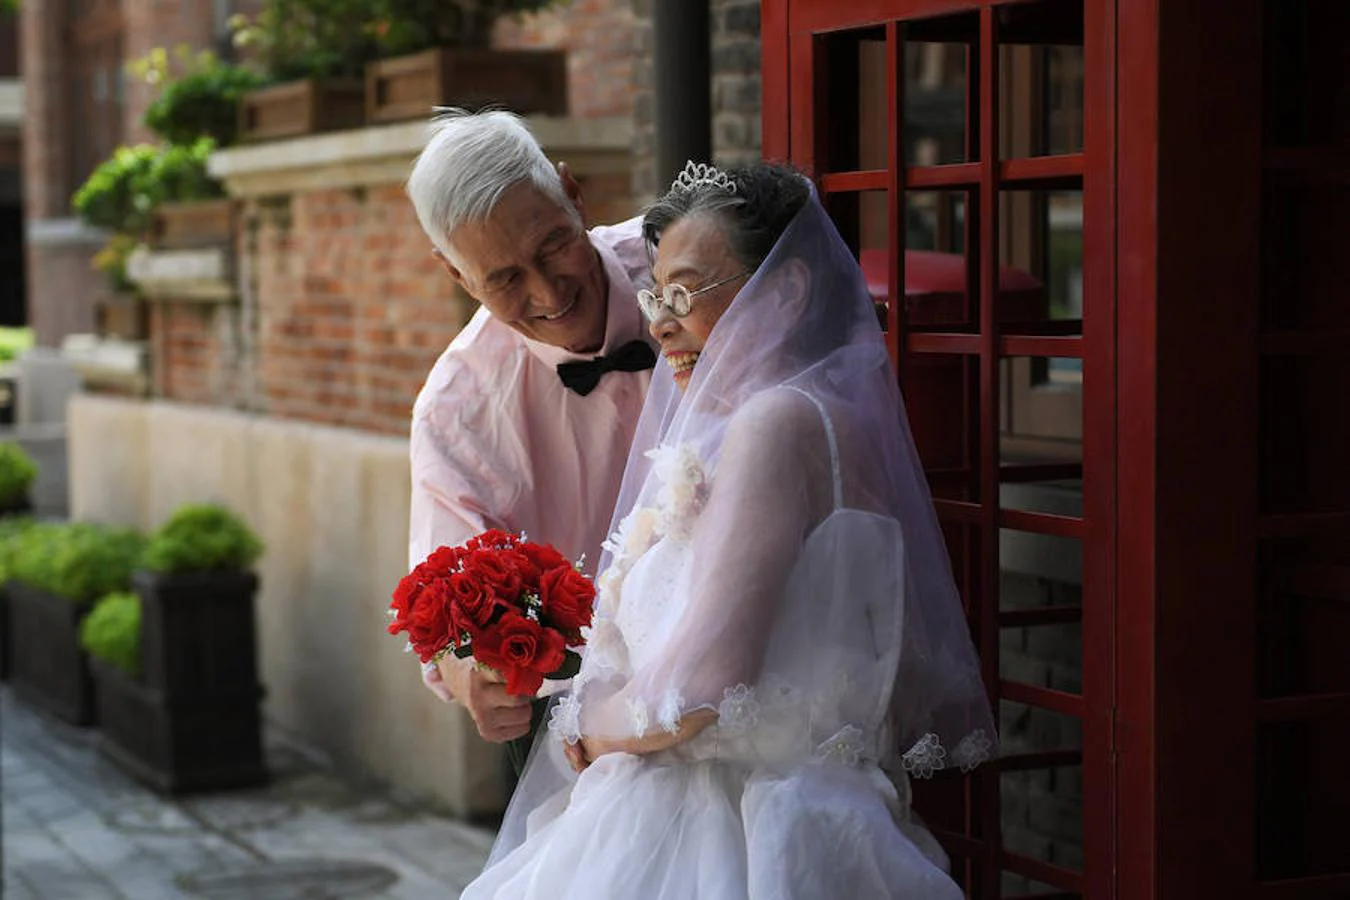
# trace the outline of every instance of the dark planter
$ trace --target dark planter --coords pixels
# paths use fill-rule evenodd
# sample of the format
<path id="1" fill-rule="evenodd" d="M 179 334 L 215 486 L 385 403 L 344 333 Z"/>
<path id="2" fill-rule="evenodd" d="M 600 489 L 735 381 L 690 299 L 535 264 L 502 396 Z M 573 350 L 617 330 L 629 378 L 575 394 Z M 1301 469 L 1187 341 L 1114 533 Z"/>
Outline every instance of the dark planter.
<path id="1" fill-rule="evenodd" d="M 99 659 L 90 660 L 97 685 L 98 711 L 103 734 L 99 747 L 104 754 L 137 779 L 159 791 L 170 794 L 247 787 L 264 783 L 268 779 L 263 760 L 259 703 L 262 690 L 240 691 L 227 698 L 188 698 L 171 702 L 164 691 L 153 689 Z"/>
<path id="2" fill-rule="evenodd" d="M 34 511 L 30 496 L 26 494 L 21 497 L 0 503 L 0 518 L 19 517 L 30 515 Z M 0 401 L 3 401 L 4 391 L 2 383 L 4 379 L 0 379 Z"/>
<path id="3" fill-rule="evenodd" d="M 438 106 L 480 107 L 495 104 L 522 114 L 566 115 L 567 107 L 566 51 L 554 49 L 526 49 L 518 50 L 437 48 L 415 54 L 373 62 L 366 65 L 366 117 L 372 124 L 426 118 Z"/>
<path id="4" fill-rule="evenodd" d="M 92 682 L 86 656 L 79 643 L 79 626 L 89 608 L 72 601 L 12 580 L 5 589 L 8 598 L 11 683 L 20 697 L 60 718 L 77 725 L 92 724 L 96 721 Z"/>
<path id="5" fill-rule="evenodd" d="M 223 702 L 238 698 L 256 698 L 258 689 L 256 654 L 254 597 L 259 581 L 252 572 L 210 572 L 167 575 L 140 571 L 133 574 L 133 584 L 142 601 L 142 679 L 147 688 L 165 693 L 168 701 Z"/>

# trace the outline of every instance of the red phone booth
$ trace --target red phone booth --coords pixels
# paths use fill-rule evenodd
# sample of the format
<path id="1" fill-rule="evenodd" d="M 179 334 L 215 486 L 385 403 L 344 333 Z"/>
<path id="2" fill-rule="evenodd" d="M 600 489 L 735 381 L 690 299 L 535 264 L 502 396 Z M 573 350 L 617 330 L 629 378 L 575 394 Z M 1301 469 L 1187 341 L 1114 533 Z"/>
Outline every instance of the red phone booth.
<path id="1" fill-rule="evenodd" d="M 888 338 L 1005 741 L 1002 761 L 968 777 L 946 772 L 916 788 L 916 804 L 953 857 L 953 873 L 972 897 L 1350 899 L 1350 395 L 1350 4 L 1331 0 L 762 0 L 764 154 L 807 170 L 882 302 Z M 910 290 L 940 268 L 941 288 L 925 299 Z"/>

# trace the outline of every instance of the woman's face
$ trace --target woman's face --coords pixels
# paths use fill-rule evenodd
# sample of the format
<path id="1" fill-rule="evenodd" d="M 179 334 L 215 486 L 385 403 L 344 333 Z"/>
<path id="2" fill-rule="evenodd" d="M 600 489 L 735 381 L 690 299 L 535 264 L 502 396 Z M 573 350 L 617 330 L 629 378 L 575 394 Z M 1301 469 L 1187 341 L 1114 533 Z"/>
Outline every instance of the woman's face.
<path id="1" fill-rule="evenodd" d="M 693 297 L 689 314 L 677 318 L 668 306 L 664 306 L 650 324 L 650 332 L 660 344 L 663 355 L 672 369 L 677 386 L 682 390 L 687 387 L 700 354 L 715 325 L 731 304 L 746 278 L 736 276 L 746 268 L 730 251 L 723 225 L 713 214 L 703 214 L 681 219 L 662 234 L 653 271 L 654 291 L 659 297 L 666 284 L 678 284 L 693 292 L 724 279 L 730 281 Z"/>

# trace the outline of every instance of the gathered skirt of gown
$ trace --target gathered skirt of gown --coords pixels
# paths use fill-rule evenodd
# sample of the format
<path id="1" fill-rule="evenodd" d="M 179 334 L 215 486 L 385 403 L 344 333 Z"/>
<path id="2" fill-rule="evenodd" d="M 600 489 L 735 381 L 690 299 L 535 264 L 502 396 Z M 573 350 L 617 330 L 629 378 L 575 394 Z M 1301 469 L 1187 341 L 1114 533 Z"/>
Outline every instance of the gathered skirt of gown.
<path id="1" fill-rule="evenodd" d="M 910 816 L 905 775 L 895 784 L 872 762 L 851 765 L 814 759 L 791 766 L 758 764 L 754 757 L 727 751 L 735 743 L 714 725 L 677 748 L 643 756 L 621 753 L 602 756 L 577 777 L 571 777 L 558 736 L 541 731 L 530 766 L 553 774 L 560 788 L 532 808 L 520 844 L 502 855 L 499 847 L 487 869 L 461 893 L 461 900 L 918 900 L 961 900 L 963 893 L 946 873 L 947 859 L 929 832 Z M 679 570 L 689 564 L 679 548 L 663 540 L 635 563 L 624 586 L 625 605 L 633 604 L 618 621 L 632 623 L 627 639 L 638 654 L 643 631 L 660 630 L 669 594 L 680 589 Z"/>

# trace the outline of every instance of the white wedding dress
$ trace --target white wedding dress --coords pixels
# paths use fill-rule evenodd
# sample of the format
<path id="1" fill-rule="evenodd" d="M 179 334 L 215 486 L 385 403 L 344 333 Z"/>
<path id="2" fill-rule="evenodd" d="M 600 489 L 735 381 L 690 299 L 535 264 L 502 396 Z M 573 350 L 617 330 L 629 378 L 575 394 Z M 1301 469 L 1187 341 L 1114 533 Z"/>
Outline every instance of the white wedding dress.
<path id="1" fill-rule="evenodd" d="M 683 393 L 660 360 L 636 432 L 598 584 L 599 601 L 580 671 L 553 709 L 511 803 L 487 868 L 460 896 L 471 900 L 961 900 L 940 846 L 910 812 L 908 779 L 949 767 L 970 770 L 997 752 L 993 720 L 939 525 L 870 297 L 855 258 L 811 189 L 811 196 L 712 330 Z M 577 777 L 564 758 L 564 742 L 587 738 L 616 743 L 688 732 L 710 717 L 715 724 L 661 753 L 603 755 Z"/>
<path id="2" fill-rule="evenodd" d="M 897 621 L 878 621 L 843 641 L 838 622 L 829 652 L 810 657 L 800 651 L 821 623 L 780 622 L 768 647 L 759 684 L 726 690 L 717 723 L 672 750 L 641 756 L 622 753 L 603 756 L 549 799 L 535 798 L 522 844 L 500 857 L 460 896 L 465 900 L 824 900 L 960 900 L 963 894 L 945 872 L 946 858 L 930 834 L 910 816 L 907 777 L 899 773 L 894 784 L 871 760 L 889 698 L 895 655 L 871 645 Z M 627 564 L 620 552 L 615 567 L 624 574 L 617 615 L 597 622 L 586 664 L 593 667 L 600 656 L 627 672 L 645 670 L 678 624 L 698 566 L 693 543 L 658 530 L 650 547 Z M 880 597 L 895 597 L 898 566 L 876 565 L 900 538 L 898 523 L 871 513 L 836 508 L 806 539 L 784 609 L 822 590 L 875 591 Z M 533 769 L 566 770 L 558 728 L 538 742 Z M 635 733 L 650 732 L 680 712 L 678 700 L 674 709 L 633 710 Z M 857 576 L 851 585 L 823 584 L 813 571 L 833 577 L 842 569 Z M 867 642 L 865 652 L 849 653 L 841 643 Z M 872 615 L 896 620 L 879 604 Z M 840 553 L 860 564 L 837 566 Z M 566 722 L 568 698 L 556 718 Z"/>

